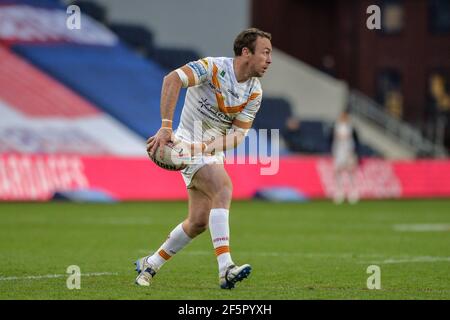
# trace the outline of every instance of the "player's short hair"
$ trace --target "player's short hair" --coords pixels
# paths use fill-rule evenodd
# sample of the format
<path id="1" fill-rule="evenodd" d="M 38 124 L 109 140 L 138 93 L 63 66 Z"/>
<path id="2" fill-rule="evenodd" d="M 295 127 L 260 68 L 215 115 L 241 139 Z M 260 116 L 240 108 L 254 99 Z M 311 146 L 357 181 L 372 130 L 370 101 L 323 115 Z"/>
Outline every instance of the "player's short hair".
<path id="1" fill-rule="evenodd" d="M 259 37 L 268 38 L 270 41 L 272 37 L 270 33 L 261 30 L 256 28 L 249 28 L 239 33 L 234 42 L 234 50 L 235 56 L 240 56 L 242 53 L 242 49 L 246 47 L 250 50 L 251 54 L 255 52 L 256 39 Z"/>

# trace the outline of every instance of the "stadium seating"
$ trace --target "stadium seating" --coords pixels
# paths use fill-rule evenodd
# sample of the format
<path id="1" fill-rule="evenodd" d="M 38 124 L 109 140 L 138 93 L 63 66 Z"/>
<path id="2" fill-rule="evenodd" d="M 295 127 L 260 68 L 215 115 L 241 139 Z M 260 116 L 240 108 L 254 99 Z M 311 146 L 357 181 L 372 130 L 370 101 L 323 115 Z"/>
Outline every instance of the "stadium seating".
<path id="1" fill-rule="evenodd" d="M 143 55 L 145 57 L 157 63 L 165 69 L 172 70 L 181 66 L 190 61 L 196 60 L 200 58 L 200 56 L 195 50 L 183 48 L 163 48 L 155 46 L 153 34 L 150 30 L 140 25 L 117 23 L 110 23 L 108 26 L 120 39 L 132 49 Z"/>
<path id="2" fill-rule="evenodd" d="M 274 97 L 266 96 L 263 100 L 258 115 L 255 119 L 253 127 L 256 129 L 280 129 L 280 137 L 285 143 L 287 149 L 279 154 L 288 154 L 288 151 L 296 153 L 317 154 L 330 154 L 329 136 L 332 128 L 332 123 L 320 120 L 305 120 L 297 119 L 299 127 L 294 129 L 288 127 L 287 123 L 289 119 L 296 119 L 293 115 L 292 107 L 286 99 L 279 97 Z M 364 156 L 374 156 L 378 153 L 365 145 L 361 145 L 361 154 Z"/>
<path id="3" fill-rule="evenodd" d="M 120 39 L 134 50 L 140 53 L 146 57 L 151 58 L 154 54 L 155 49 L 152 32 L 146 28 L 139 25 L 116 23 L 110 23 L 109 27 Z"/>
<path id="4" fill-rule="evenodd" d="M 72 5 L 77 5 L 82 13 L 85 14 L 102 23 L 106 23 L 107 17 L 107 13 L 105 8 L 101 5 L 95 2 L 91 1 L 82 0 L 79 0 L 71 2 Z"/>
<path id="5" fill-rule="evenodd" d="M 290 130 L 287 128 L 282 131 L 282 135 L 289 149 L 294 152 L 308 153 L 319 154 L 324 154 L 329 152 L 328 142 L 327 135 L 327 124 L 321 121 L 305 120 L 300 122 L 298 128 L 294 130 Z"/>
<path id="6" fill-rule="evenodd" d="M 277 129 L 284 128 L 286 124 L 287 119 L 292 116 L 292 110 L 290 105 L 288 101 L 282 98 L 276 97 L 264 96 L 261 106 L 258 112 L 258 116 L 256 117 L 253 125 L 255 129 Z"/>
<path id="7" fill-rule="evenodd" d="M 156 48 L 153 56 L 153 60 L 159 64 L 164 68 L 172 70 L 184 65 L 188 62 L 197 60 L 202 57 L 195 51 L 191 49 L 175 48 Z"/>
<path id="8" fill-rule="evenodd" d="M 15 52 L 24 57 L 52 76 L 92 102 L 101 109 L 107 112 L 143 137 L 147 137 L 154 134 L 160 128 L 159 105 L 162 80 L 167 71 L 155 63 L 140 57 L 121 45 L 111 47 L 66 45 L 62 46 L 46 45 L 37 46 L 23 45 L 18 45 L 13 48 Z M 185 94 L 182 90 L 174 118 L 174 126 L 177 126 L 180 116 Z"/>

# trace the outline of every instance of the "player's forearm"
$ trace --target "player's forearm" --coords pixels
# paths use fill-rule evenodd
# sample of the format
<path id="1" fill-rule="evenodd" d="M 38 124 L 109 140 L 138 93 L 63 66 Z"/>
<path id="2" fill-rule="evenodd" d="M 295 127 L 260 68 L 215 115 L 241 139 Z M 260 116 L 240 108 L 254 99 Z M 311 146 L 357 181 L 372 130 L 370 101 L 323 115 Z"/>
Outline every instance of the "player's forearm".
<path id="1" fill-rule="evenodd" d="M 219 137 L 211 141 L 206 142 L 206 147 L 203 152 L 207 154 L 212 154 L 235 148 L 243 141 L 245 137 L 244 133 L 239 131 L 235 131 L 229 134 Z"/>
<path id="2" fill-rule="evenodd" d="M 182 86 L 182 83 L 176 72 L 172 72 L 164 77 L 162 88 L 161 97 L 161 106 L 160 104 L 161 118 L 163 119 L 172 120 L 174 112 L 179 95 L 180 90 Z M 172 121 L 163 121 L 163 126 L 170 127 L 172 126 Z"/>

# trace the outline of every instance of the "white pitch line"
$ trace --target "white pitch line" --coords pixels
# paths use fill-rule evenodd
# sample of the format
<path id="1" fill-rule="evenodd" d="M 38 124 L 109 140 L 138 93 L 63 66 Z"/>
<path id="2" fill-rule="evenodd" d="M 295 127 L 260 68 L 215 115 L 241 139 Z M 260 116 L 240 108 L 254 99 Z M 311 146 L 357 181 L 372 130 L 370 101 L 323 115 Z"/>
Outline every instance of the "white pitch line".
<path id="1" fill-rule="evenodd" d="M 253 252 L 243 251 L 241 252 L 236 252 L 235 254 L 252 256 L 273 257 L 287 257 L 298 256 L 308 258 L 319 258 L 323 257 L 338 258 L 381 258 L 385 255 L 377 254 L 365 254 L 343 253 L 316 253 L 294 252 Z M 214 250 L 197 250 L 195 251 L 187 251 L 182 253 L 185 255 L 208 255 L 206 256 L 214 255 Z M 150 255 L 154 253 L 150 250 L 146 249 L 141 249 L 137 251 L 141 254 L 145 254 Z"/>
<path id="2" fill-rule="evenodd" d="M 0 281 L 22 280 L 32 280 L 47 279 L 58 278 L 67 277 L 71 275 L 72 274 L 47 274 L 49 275 L 28 276 L 24 276 L 22 277 L 18 276 L 4 277 L 0 277 Z M 81 274 L 82 277 L 103 276 L 109 276 L 118 275 L 118 273 L 102 272 L 98 273 L 89 273 Z"/>
<path id="3" fill-rule="evenodd" d="M 444 257 L 422 256 L 418 256 L 416 257 L 404 258 L 396 259 L 392 258 L 381 261 L 376 261 L 362 262 L 360 263 L 368 264 L 366 263 L 375 264 L 396 264 L 405 263 L 409 263 L 436 262 L 450 262 L 450 257 Z"/>
<path id="4" fill-rule="evenodd" d="M 440 224 L 399 224 L 393 225 L 393 229 L 396 231 L 403 232 L 446 232 L 450 231 L 450 224 L 444 224 L 438 223 Z"/>

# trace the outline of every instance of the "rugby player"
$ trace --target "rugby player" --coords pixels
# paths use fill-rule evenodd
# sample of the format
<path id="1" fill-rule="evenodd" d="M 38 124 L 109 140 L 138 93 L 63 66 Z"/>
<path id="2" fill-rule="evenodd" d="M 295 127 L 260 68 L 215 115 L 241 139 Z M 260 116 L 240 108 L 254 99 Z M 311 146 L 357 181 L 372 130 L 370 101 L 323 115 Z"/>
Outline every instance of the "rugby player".
<path id="1" fill-rule="evenodd" d="M 359 193 L 355 182 L 359 159 L 359 152 L 360 146 L 358 137 L 355 130 L 352 125 L 348 113 L 344 110 L 340 115 L 333 128 L 331 139 L 332 153 L 334 165 L 334 171 L 335 185 L 333 199 L 335 203 L 340 204 L 346 199 L 351 203 L 356 203 L 359 199 Z M 346 177 L 349 181 L 347 188 L 344 182 Z"/>
<path id="2" fill-rule="evenodd" d="M 158 132 L 147 140 L 147 150 L 152 156 L 157 149 L 170 142 L 181 140 L 190 142 L 194 153 L 200 153 L 202 157 L 181 171 L 188 193 L 188 217 L 173 229 L 166 240 L 154 254 L 136 260 L 136 269 L 138 275 L 135 281 L 138 285 L 149 286 L 156 274 L 167 261 L 209 227 L 211 238 L 218 264 L 220 289 L 232 289 L 237 282 L 247 278 L 251 271 L 250 264 L 236 265 L 232 259 L 230 250 L 229 211 L 232 198 L 232 183 L 224 167 L 224 151 L 235 147 L 242 142 L 251 126 L 262 100 L 262 90 L 259 78 L 265 74 L 272 60 L 271 34 L 252 27 L 241 32 L 234 41 L 234 57 L 207 57 L 187 64 L 169 73 L 163 80 L 160 106 L 162 123 Z M 172 132 L 172 123 L 174 111 L 181 88 L 188 88 L 179 125 L 176 131 Z"/>

